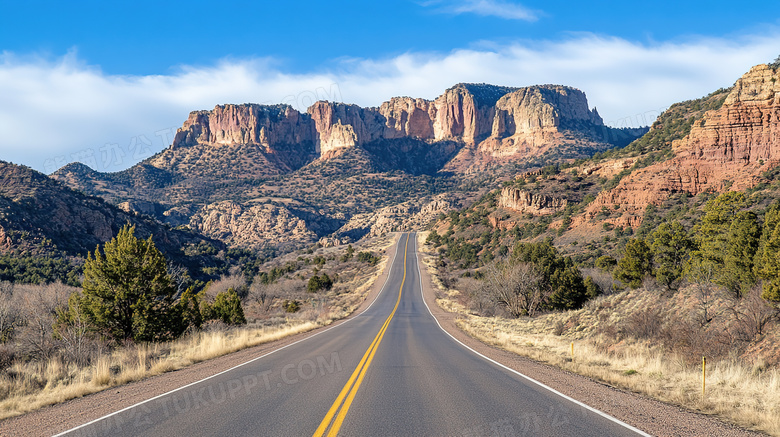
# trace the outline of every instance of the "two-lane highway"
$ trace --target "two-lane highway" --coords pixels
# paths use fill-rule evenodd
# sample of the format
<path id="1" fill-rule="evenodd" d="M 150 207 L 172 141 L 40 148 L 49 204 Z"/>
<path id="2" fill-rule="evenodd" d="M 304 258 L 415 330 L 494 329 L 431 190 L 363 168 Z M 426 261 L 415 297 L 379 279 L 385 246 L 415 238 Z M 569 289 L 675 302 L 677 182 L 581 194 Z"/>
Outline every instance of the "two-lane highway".
<path id="1" fill-rule="evenodd" d="M 588 408 L 483 357 L 466 348 L 441 329 L 423 301 L 415 234 L 405 234 L 400 237 L 385 285 L 371 306 L 365 311 L 346 322 L 215 376 L 147 401 L 67 432 L 62 435 L 161 436 L 297 436 L 320 435 L 370 436 L 464 436 L 501 435 L 598 436 L 638 435 L 638 431 L 604 414 Z"/>

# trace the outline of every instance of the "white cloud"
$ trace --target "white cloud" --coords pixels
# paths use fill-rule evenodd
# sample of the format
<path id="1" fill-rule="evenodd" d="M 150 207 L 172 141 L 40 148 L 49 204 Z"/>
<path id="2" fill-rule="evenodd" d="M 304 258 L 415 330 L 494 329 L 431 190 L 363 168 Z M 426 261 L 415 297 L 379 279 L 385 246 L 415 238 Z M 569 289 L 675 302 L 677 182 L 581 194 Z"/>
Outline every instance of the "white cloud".
<path id="1" fill-rule="evenodd" d="M 459 14 L 471 13 L 482 16 L 493 16 L 505 19 L 529 21 L 536 21 L 538 18 L 537 13 L 519 4 L 502 0 L 458 0 L 454 1 L 434 1 L 423 3 L 423 6 L 436 6 L 435 10 L 442 13 Z"/>
<path id="2" fill-rule="evenodd" d="M 388 59 L 354 59 L 342 62 L 334 69 L 301 74 L 286 73 L 270 59 L 226 60 L 209 67 L 183 67 L 173 75 L 123 76 L 104 74 L 99 68 L 85 64 L 74 52 L 54 61 L 2 53 L 0 63 L 0 158 L 49 172 L 69 161 L 82 160 L 101 170 L 123 169 L 169 145 L 176 127 L 181 126 L 190 110 L 209 109 L 224 103 L 288 103 L 303 111 L 317 98 L 374 106 L 395 95 L 435 98 L 446 88 L 458 82 L 483 82 L 514 86 L 553 83 L 581 88 L 606 121 L 619 126 L 649 124 L 662 109 L 675 102 L 701 96 L 732 83 L 752 66 L 776 58 L 780 31 L 736 39 L 699 39 L 681 42 L 646 44 L 588 34 L 576 35 L 564 41 L 523 42 L 487 48 L 455 50 L 449 53 L 409 53 Z M 105 144 L 117 144 L 121 153 L 115 148 Z"/>

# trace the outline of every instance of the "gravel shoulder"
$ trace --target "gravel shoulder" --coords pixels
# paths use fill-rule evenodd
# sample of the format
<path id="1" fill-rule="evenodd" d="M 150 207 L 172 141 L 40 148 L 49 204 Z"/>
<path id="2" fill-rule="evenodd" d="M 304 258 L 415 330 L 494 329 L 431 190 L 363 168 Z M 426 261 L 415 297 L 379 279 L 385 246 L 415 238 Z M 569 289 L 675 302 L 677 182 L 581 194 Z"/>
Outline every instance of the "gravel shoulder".
<path id="1" fill-rule="evenodd" d="M 422 278 L 423 297 L 429 308 L 444 330 L 472 349 L 557 391 L 652 435 L 659 436 L 761 436 L 765 434 L 743 429 L 732 424 L 726 423 L 714 417 L 687 410 L 633 393 L 618 389 L 592 379 L 556 368 L 480 342 L 458 328 L 455 322 L 458 316 L 441 308 L 436 302 L 435 287 L 430 274 L 422 260 L 422 256 L 417 256 Z"/>

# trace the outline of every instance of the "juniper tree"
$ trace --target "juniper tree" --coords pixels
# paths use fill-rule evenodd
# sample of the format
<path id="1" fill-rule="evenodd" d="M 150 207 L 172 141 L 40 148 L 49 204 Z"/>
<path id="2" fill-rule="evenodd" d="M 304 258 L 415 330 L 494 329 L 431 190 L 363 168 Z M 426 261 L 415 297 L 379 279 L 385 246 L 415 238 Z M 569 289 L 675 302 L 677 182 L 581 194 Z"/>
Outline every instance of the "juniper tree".
<path id="1" fill-rule="evenodd" d="M 164 256 L 155 246 L 150 236 L 147 240 L 138 239 L 134 236 L 135 226 L 125 225 L 111 241 L 105 243 L 102 253 L 99 247 L 94 252 L 89 254 L 84 265 L 83 293 L 79 304 L 95 329 L 117 341 L 129 340 L 144 341 L 165 340 L 175 336 L 178 325 L 174 319 L 173 301 L 176 290 L 167 271 L 167 262 Z"/>

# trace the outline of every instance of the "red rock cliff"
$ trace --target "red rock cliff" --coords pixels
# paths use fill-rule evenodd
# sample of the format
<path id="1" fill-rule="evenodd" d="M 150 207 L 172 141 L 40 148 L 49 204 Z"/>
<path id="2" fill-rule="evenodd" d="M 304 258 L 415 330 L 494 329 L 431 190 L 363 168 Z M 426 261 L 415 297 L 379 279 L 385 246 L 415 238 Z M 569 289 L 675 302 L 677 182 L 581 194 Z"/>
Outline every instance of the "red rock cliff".
<path id="1" fill-rule="evenodd" d="M 627 176 L 612 190 L 601 193 L 588 209 L 584 218 L 594 217 L 603 206 L 616 207 L 624 213 L 619 219 L 611 220 L 620 225 L 640 226 L 645 207 L 650 204 L 659 205 L 674 192 L 685 192 L 695 195 L 705 190 L 722 191 L 728 186 L 733 190 L 742 190 L 753 186 L 757 183 L 762 172 L 780 163 L 780 73 L 766 65 L 757 65 L 739 79 L 721 107 L 705 113 L 703 119 L 693 125 L 689 135 L 673 144 L 674 158 L 636 171 Z"/>

